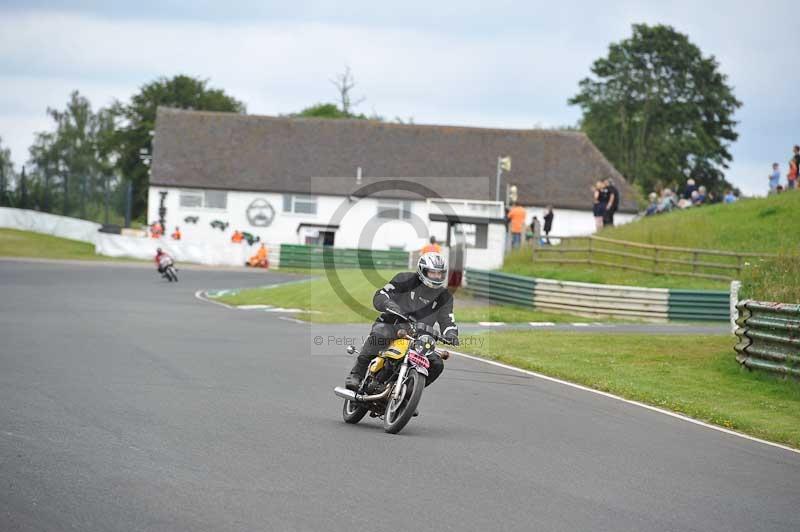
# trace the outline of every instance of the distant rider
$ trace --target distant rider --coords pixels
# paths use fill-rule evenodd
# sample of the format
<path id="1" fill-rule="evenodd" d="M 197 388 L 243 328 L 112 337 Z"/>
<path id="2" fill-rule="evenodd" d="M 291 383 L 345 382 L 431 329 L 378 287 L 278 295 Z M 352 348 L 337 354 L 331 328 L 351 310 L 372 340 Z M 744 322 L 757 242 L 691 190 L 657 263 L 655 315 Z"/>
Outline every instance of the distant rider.
<path id="1" fill-rule="evenodd" d="M 155 257 L 155 263 L 157 267 L 159 273 L 163 275 L 165 270 L 165 266 L 162 266 L 162 261 L 165 259 L 169 259 L 171 262 L 173 258 L 159 247 L 157 250 Z"/>
<path id="2" fill-rule="evenodd" d="M 389 311 L 412 317 L 422 323 L 432 326 L 438 322 L 441 336 L 453 345 L 458 345 L 458 329 L 454 320 L 452 295 L 447 291 L 447 265 L 443 256 L 437 252 L 429 252 L 420 257 L 416 272 L 403 272 L 396 274 L 390 282 L 376 292 L 373 298 L 373 305 L 381 314 L 374 323 L 369 336 L 363 346 L 355 364 L 346 379 L 345 386 L 349 389 L 357 391 L 365 374 L 370 361 L 382 350 L 387 348 L 396 337 L 397 331 L 404 327 L 405 321 Z M 432 384 L 444 369 L 444 363 L 438 354 L 428 355 L 430 363 L 429 374 L 426 385 Z"/>

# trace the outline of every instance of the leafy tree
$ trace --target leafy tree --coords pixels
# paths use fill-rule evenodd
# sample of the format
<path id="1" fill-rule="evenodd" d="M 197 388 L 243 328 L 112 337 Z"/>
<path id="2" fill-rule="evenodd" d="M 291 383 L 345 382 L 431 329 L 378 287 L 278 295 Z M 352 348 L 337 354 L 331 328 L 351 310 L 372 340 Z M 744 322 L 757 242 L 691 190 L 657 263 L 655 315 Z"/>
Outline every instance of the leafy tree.
<path id="1" fill-rule="evenodd" d="M 30 161 L 34 168 L 34 179 L 41 179 L 44 185 L 41 192 L 44 198 L 38 198 L 45 210 L 52 210 L 50 200 L 56 186 L 60 186 L 61 206 L 60 212 L 65 215 L 74 214 L 76 204 L 81 217 L 87 218 L 87 207 L 94 202 L 101 201 L 97 193 L 97 182 L 100 160 L 97 149 L 97 140 L 99 125 L 98 114 L 94 113 L 88 99 L 81 95 L 78 91 L 73 91 L 64 110 L 48 108 L 48 114 L 55 123 L 55 131 L 37 133 L 35 143 L 30 149 Z"/>
<path id="2" fill-rule="evenodd" d="M 338 108 L 336 104 L 332 103 L 318 103 L 290 116 L 293 117 L 304 117 L 330 119 L 349 119 L 372 120 L 381 120 L 381 118 L 376 116 L 369 117 L 363 114 L 353 114 L 345 112 Z"/>
<path id="3" fill-rule="evenodd" d="M 220 89 L 208 88 L 208 80 L 202 80 L 183 75 L 179 75 L 171 78 L 162 77 L 143 86 L 138 93 L 133 96 L 128 104 L 116 103 L 113 112 L 125 121 L 124 127 L 119 127 L 109 140 L 110 145 L 115 147 L 119 155 L 116 165 L 124 180 L 133 184 L 134 196 L 132 214 L 135 219 L 145 213 L 147 203 L 148 175 L 149 159 L 142 154 L 152 155 L 152 132 L 155 126 L 156 111 L 159 106 L 187 109 L 241 113 L 246 113 L 245 105 Z"/>
<path id="4" fill-rule="evenodd" d="M 639 184 L 644 191 L 650 190 L 658 183 L 673 183 L 690 177 L 716 191 L 728 186 L 723 171 L 732 159 L 728 149 L 737 136 L 733 114 L 742 105 L 735 97 L 725 75 L 719 72 L 717 60 L 712 56 L 704 57 L 699 48 L 670 26 L 635 24 L 631 38 L 610 45 L 608 55 L 595 61 L 591 69 L 593 76 L 580 81 L 580 92 L 569 100 L 570 105 L 579 105 L 583 112 L 582 129 L 628 180 Z"/>
<path id="5" fill-rule="evenodd" d="M 11 199 L 9 191 L 14 177 L 14 170 L 11 156 L 10 149 L 2 147 L 2 138 L 0 138 L 0 206 L 11 206 Z"/>

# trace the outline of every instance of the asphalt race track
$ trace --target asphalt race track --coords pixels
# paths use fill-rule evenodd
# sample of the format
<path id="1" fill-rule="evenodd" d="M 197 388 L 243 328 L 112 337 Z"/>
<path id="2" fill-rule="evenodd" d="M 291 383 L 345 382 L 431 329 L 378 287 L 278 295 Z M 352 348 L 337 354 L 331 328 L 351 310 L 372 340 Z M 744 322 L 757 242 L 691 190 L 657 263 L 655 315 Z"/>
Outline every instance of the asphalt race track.
<path id="1" fill-rule="evenodd" d="M 420 414 L 397 436 L 386 435 L 375 419 L 351 427 L 341 421 L 341 402 L 332 393 L 351 363 L 342 346 L 357 332 L 353 327 L 314 327 L 272 314 L 229 309 L 195 299 L 196 290 L 264 285 L 285 279 L 276 274 L 183 270 L 180 284 L 169 285 L 146 267 L 0 262 L 0 531 L 216 531 L 409 530 L 708 531 L 800 530 L 800 454 L 726 434 L 613 399 L 462 358 L 449 361 L 443 377 L 425 393 Z"/>

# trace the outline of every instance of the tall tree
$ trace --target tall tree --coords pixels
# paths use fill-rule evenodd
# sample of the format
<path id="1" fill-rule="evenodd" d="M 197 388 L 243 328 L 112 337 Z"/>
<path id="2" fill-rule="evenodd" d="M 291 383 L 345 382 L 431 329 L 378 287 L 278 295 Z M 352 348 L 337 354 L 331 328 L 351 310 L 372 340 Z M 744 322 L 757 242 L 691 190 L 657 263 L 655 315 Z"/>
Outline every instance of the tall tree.
<path id="1" fill-rule="evenodd" d="M 13 162 L 12 164 L 10 149 L 2 147 L 2 138 L 0 138 L 0 207 L 5 206 L 10 206 L 11 204 L 10 190 L 14 175 Z"/>
<path id="2" fill-rule="evenodd" d="M 61 213 L 68 216 L 77 213 L 86 219 L 88 205 L 98 199 L 95 184 L 98 168 L 98 160 L 96 151 L 98 124 L 97 116 L 94 112 L 88 99 L 75 90 L 63 110 L 48 108 L 48 114 L 55 123 L 55 131 L 37 133 L 35 143 L 30 149 L 31 161 L 36 176 L 41 178 L 46 185 L 43 192 L 47 197 L 50 193 L 49 186 L 58 180 L 61 190 Z"/>
<path id="3" fill-rule="evenodd" d="M 735 97 L 725 75 L 719 72 L 717 60 L 712 56 L 704 57 L 699 48 L 685 35 L 668 26 L 635 24 L 631 38 L 610 45 L 608 55 L 595 61 L 591 69 L 593 76 L 580 81 L 580 92 L 569 100 L 570 105 L 579 105 L 583 112 L 581 127 L 598 147 L 629 180 L 638 184 L 646 193 L 658 183 L 672 183 L 690 177 L 712 189 L 719 190 L 726 185 L 723 171 L 732 159 L 728 146 L 737 139 L 733 115 L 741 104 Z"/>
<path id="4" fill-rule="evenodd" d="M 28 209 L 32 207 L 30 199 L 28 184 L 26 174 L 25 167 L 23 166 L 19 177 L 19 181 L 17 189 L 18 198 L 16 204 L 17 208 L 24 209 Z"/>
<path id="5" fill-rule="evenodd" d="M 138 93 L 133 96 L 128 104 L 117 103 L 114 108 L 115 112 L 124 119 L 125 125 L 117 130 L 115 141 L 119 155 L 117 166 L 125 181 L 132 183 L 134 191 L 132 214 L 135 219 L 146 211 L 147 200 L 149 157 L 152 153 L 152 133 L 155 127 L 156 110 L 160 106 L 187 109 L 241 113 L 246 113 L 245 105 L 220 89 L 208 88 L 208 80 L 202 80 L 183 75 L 179 75 L 171 78 L 162 77 L 143 86 Z"/>
<path id="6" fill-rule="evenodd" d="M 337 75 L 331 82 L 336 88 L 339 95 L 340 107 L 341 112 L 348 116 L 352 114 L 352 109 L 364 101 L 364 97 L 359 98 L 354 102 L 352 98 L 352 90 L 356 87 L 356 82 L 349 66 L 346 66 L 344 72 Z"/>

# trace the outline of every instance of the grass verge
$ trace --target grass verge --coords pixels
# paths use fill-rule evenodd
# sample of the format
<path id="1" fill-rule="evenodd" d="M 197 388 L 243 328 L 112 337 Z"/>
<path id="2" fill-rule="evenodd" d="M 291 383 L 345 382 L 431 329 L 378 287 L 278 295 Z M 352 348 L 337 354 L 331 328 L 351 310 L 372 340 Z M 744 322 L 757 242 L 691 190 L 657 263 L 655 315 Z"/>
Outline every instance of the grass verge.
<path id="1" fill-rule="evenodd" d="M 691 417 L 761 438 L 800 448 L 800 383 L 740 368 L 734 357 L 732 346 L 735 341 L 729 336 L 695 336 L 575 333 L 535 331 L 486 332 L 486 342 L 471 351 L 483 357 L 566 380 L 687 415 Z"/>
<path id="2" fill-rule="evenodd" d="M 242 290 L 215 299 L 230 305 L 269 305 L 287 308 L 297 308 L 309 311 L 298 315 L 301 319 L 321 323 L 352 323 L 373 321 L 378 314 L 372 307 L 372 300 L 375 290 L 386 283 L 397 272 L 380 270 L 364 272 L 360 270 L 340 270 L 338 274 L 342 286 L 353 300 L 364 307 L 362 313 L 349 307 L 342 299 L 323 272 L 314 271 L 319 277 L 306 281 L 268 287 Z M 547 321 L 554 322 L 586 322 L 591 320 L 565 314 L 560 314 L 537 311 L 521 307 L 490 304 L 457 292 L 455 304 L 455 313 L 457 321 L 466 322 L 490 321 L 511 322 Z"/>
<path id="3" fill-rule="evenodd" d="M 13 257 L 84 260 L 111 260 L 110 258 L 95 254 L 95 248 L 93 244 L 56 237 L 49 235 L 11 229 L 0 229 L 0 256 Z"/>
<path id="4" fill-rule="evenodd" d="M 765 260 L 758 258 L 748 260 L 740 277 L 746 297 L 791 303 L 800 301 L 800 284 L 797 228 L 800 224 L 800 190 L 762 198 L 744 200 L 731 205 L 719 204 L 683 210 L 645 218 L 623 225 L 602 230 L 599 236 L 626 241 L 665 246 L 781 254 L 781 258 Z M 691 289 L 727 289 L 728 282 L 673 275 L 658 275 L 605 266 L 532 263 L 530 248 L 512 254 L 507 257 L 503 270 L 510 273 L 561 280 L 668 288 Z M 652 262 L 626 257 L 601 254 L 595 257 L 607 262 L 651 268 Z M 594 242 L 594 250 L 635 251 L 610 244 Z M 661 258 L 689 260 L 692 254 L 669 252 L 661 252 Z M 569 251 L 563 258 L 572 259 L 587 259 L 589 254 Z M 691 267 L 662 264 L 658 267 L 691 272 Z M 697 272 L 719 274 L 727 271 L 699 266 Z M 713 262 L 736 264 L 735 258 L 714 257 Z M 637 249 L 634 253 L 653 256 L 653 251 Z M 583 247 L 586 242 L 577 242 L 574 246 Z M 565 242 L 563 250 L 573 245 Z M 711 260 L 705 255 L 701 260 Z"/>

